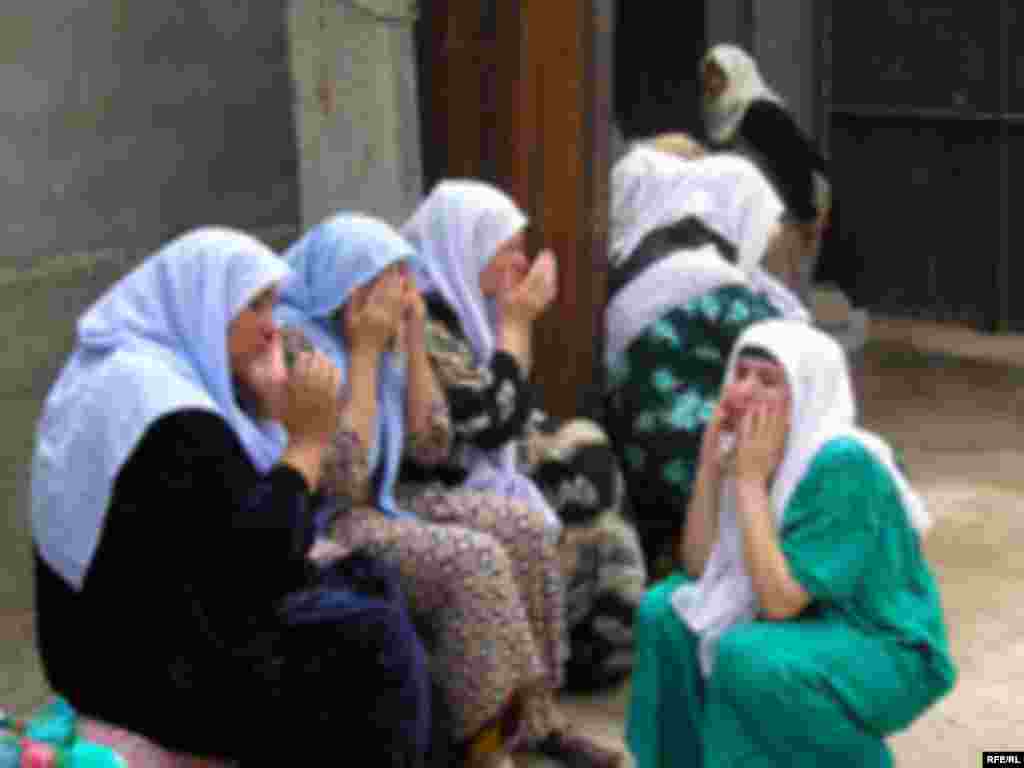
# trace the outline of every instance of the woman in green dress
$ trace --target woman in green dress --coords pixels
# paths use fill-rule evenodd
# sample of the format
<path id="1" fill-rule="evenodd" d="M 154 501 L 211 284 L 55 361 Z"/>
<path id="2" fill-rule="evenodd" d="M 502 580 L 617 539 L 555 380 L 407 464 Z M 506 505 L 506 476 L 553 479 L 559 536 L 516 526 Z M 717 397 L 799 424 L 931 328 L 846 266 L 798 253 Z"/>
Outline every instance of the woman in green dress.
<path id="1" fill-rule="evenodd" d="M 891 449 L 879 437 L 855 427 L 855 402 L 843 351 L 831 338 L 805 324 L 770 320 L 744 331 L 731 359 L 723 395 L 703 438 L 695 487 L 681 547 L 685 569 L 649 590 L 638 612 L 634 674 L 626 738 L 639 768 L 771 766 L 892 766 L 892 757 L 883 738 L 909 724 L 952 687 L 957 674 L 950 656 L 937 586 L 921 551 L 920 538 L 931 523 L 924 506 L 894 462 Z"/>
<path id="2" fill-rule="evenodd" d="M 738 335 L 754 322 L 779 316 L 807 320 L 805 307 L 767 270 L 772 270 L 783 204 L 767 180 L 746 158 L 723 154 L 688 160 L 641 143 L 617 163 L 612 174 L 610 273 L 604 363 L 607 372 L 603 419 L 625 472 L 629 498 L 651 576 L 666 576 L 674 562 L 673 546 L 685 518 L 703 429 L 713 411 L 729 354 Z"/>

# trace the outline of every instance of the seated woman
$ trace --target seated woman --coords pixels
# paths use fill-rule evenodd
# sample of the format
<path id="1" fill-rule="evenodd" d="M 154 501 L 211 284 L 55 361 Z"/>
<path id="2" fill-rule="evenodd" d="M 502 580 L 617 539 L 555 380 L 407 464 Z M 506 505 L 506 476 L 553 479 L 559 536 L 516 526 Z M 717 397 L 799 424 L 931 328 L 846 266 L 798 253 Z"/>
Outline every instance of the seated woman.
<path id="1" fill-rule="evenodd" d="M 541 252 L 531 268 L 525 253 L 526 216 L 505 194 L 487 183 L 470 180 L 444 180 L 435 187 L 401 230 L 418 252 L 416 279 L 427 300 L 426 346 L 433 369 L 448 401 L 455 439 L 448 461 L 432 468 L 407 466 L 404 477 L 408 491 L 425 503 L 475 490 L 527 506 L 544 539 L 543 558 L 534 553 L 515 557 L 513 563 L 539 587 L 532 615 L 538 637 L 543 637 L 545 675 L 544 686 L 526 703 L 528 730 L 525 742 L 539 751 L 574 764 L 615 765 L 620 757 L 571 732 L 555 705 L 553 692 L 562 685 L 566 652 L 564 640 L 564 588 L 556 547 L 563 526 L 539 489 L 520 468 L 518 457 L 537 398 L 528 381 L 532 360 L 532 324 L 554 298 L 556 288 L 555 259 L 550 251 Z M 509 514 L 502 507 L 494 511 L 500 520 Z"/>
<path id="2" fill-rule="evenodd" d="M 747 52 L 735 45 L 721 44 L 711 48 L 701 62 L 705 121 L 709 138 L 717 148 L 747 153 L 773 182 L 787 209 L 787 225 L 784 230 L 791 262 L 787 281 L 805 303 L 809 301 L 816 264 L 831 205 L 831 195 L 825 160 L 816 145 L 799 127 L 780 97 L 765 84 L 755 61 Z"/>
<path id="3" fill-rule="evenodd" d="M 429 737 L 429 680 L 426 658 L 392 578 L 363 557 L 318 574 L 305 557 L 314 537 L 310 494 L 320 486 L 320 465 L 337 411 L 338 371 L 321 355 L 303 355 L 286 378 L 272 313 L 279 283 L 290 271 L 268 248 L 243 233 L 200 228 L 171 242 L 119 281 L 79 319 L 76 347 L 43 405 L 32 468 L 32 525 L 36 554 L 37 633 L 42 662 L 51 686 L 85 715 L 140 733 L 168 749 L 262 766 L 293 763 L 297 739 L 312 752 L 363 751 L 388 766 L 423 765 Z M 327 598 L 313 612 L 302 607 L 312 588 Z"/>
<path id="4" fill-rule="evenodd" d="M 327 485 L 335 499 L 350 501 L 352 508 L 338 517 L 326 556 L 362 548 L 397 565 L 414 612 L 429 626 L 434 639 L 436 667 L 451 706 L 455 736 L 471 764 L 489 762 L 497 752 L 531 746 L 573 756 L 577 765 L 612 765 L 588 760 L 567 733 L 553 731 L 547 713 L 553 707 L 550 692 L 562 654 L 562 598 L 555 545 L 540 513 L 519 502 L 481 491 L 441 492 L 395 498 L 395 484 L 404 448 L 424 465 L 444 459 L 450 442 L 447 406 L 427 356 L 425 304 L 404 271 L 415 256 L 413 248 L 384 223 L 366 216 L 338 214 L 314 228 L 288 250 L 285 257 L 298 276 L 286 285 L 278 317 L 283 324 L 300 332 L 345 371 L 347 396 L 326 468 Z"/>
<path id="5" fill-rule="evenodd" d="M 752 761 L 764 766 L 892 766 L 884 737 L 907 726 L 953 686 L 956 672 L 950 657 L 937 586 L 921 550 L 920 536 L 930 523 L 923 504 L 894 463 L 891 450 L 879 437 L 856 428 L 854 400 L 844 353 L 830 337 L 804 324 L 770 320 L 748 329 L 736 344 L 723 395 L 702 442 L 698 473 L 682 545 L 684 570 L 649 591 L 638 614 L 636 662 L 626 735 L 638 767 L 740 765 Z"/>
<path id="6" fill-rule="evenodd" d="M 806 319 L 806 309 L 760 264 L 773 261 L 774 243 L 783 206 L 769 184 L 749 161 L 725 154 L 687 161 L 640 144 L 614 166 L 612 178 L 609 298 L 605 319 L 606 394 L 603 421 L 623 463 L 631 505 L 646 556 L 649 575 L 660 578 L 671 569 L 677 533 L 685 519 L 702 431 L 712 412 L 732 346 L 739 334 L 754 322 L 778 316 Z"/>

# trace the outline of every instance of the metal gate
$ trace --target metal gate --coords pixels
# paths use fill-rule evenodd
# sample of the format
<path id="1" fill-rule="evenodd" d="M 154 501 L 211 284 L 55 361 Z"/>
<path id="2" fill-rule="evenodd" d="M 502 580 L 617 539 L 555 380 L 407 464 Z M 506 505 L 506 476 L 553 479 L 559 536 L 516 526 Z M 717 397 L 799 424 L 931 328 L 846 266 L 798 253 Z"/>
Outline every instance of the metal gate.
<path id="1" fill-rule="evenodd" d="M 1024 164 L 1024 91 L 1017 88 L 1018 74 L 1024 75 L 1024 50 L 1014 50 L 1018 12 L 1012 0 L 862 0 L 821 3 L 822 99 L 836 194 L 842 209 L 845 244 L 863 264 L 859 292 L 871 309 L 884 313 L 966 323 L 988 331 L 1024 331 L 1024 306 L 1011 300 L 1011 286 L 1021 284 L 1024 267 L 1010 257 L 1024 240 L 1024 209 L 1018 212 L 1012 203 L 1024 180 L 1013 171 Z"/>

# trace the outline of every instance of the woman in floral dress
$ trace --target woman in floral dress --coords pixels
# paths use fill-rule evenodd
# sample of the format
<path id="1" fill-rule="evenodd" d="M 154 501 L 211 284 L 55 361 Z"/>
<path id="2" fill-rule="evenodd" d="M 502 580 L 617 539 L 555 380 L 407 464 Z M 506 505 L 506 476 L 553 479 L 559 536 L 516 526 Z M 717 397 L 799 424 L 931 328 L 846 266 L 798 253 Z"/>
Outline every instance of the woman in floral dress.
<path id="1" fill-rule="evenodd" d="M 454 738 L 470 765 L 487 764 L 501 753 L 536 741 L 531 713 L 548 702 L 553 670 L 562 656 L 562 586 L 558 577 L 556 546 L 541 515 L 520 502 L 482 491 L 396 495 L 396 481 L 403 452 L 430 466 L 448 456 L 451 428 L 443 391 L 435 383 L 425 344 L 426 308 L 404 270 L 415 255 L 410 245 L 384 223 L 366 216 L 338 214 L 314 228 L 284 254 L 298 277 L 285 286 L 277 319 L 288 328 L 288 345 L 312 344 L 328 354 L 346 374 L 345 406 L 324 471 L 330 503 L 339 507 L 329 540 L 320 542 L 316 557 L 327 560 L 360 549 L 395 564 L 413 612 L 422 624 L 451 713 Z"/>
<path id="2" fill-rule="evenodd" d="M 421 462 L 409 462 L 404 475 L 408 491 L 425 500 L 449 497 L 472 490 L 495 495 L 527 508 L 542 521 L 550 559 L 527 561 L 516 557 L 515 566 L 535 574 L 546 586 L 541 614 L 544 628 L 546 676 L 543 691 L 524 702 L 525 737 L 521 744 L 573 766 L 616 766 L 622 755 L 604 749 L 571 729 L 555 703 L 554 692 L 563 685 L 567 654 L 564 605 L 565 591 L 557 547 L 563 532 L 562 522 L 519 459 L 539 397 L 528 381 L 532 364 L 533 321 L 549 306 L 556 292 L 556 263 L 551 251 L 542 251 L 531 266 L 525 251 L 526 216 L 508 196 L 489 184 L 472 180 L 444 180 L 435 187 L 401 230 L 418 252 L 416 277 L 427 304 L 426 346 L 437 380 L 446 394 L 453 431 L 453 445 L 447 462 L 424 468 Z"/>

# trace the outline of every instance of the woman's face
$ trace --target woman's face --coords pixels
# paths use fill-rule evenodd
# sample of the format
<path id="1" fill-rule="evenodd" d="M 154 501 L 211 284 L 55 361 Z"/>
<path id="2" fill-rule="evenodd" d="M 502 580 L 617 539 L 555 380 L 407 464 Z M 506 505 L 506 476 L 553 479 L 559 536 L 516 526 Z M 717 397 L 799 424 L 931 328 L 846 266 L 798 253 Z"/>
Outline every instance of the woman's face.
<path id="1" fill-rule="evenodd" d="M 279 417 L 284 400 L 284 393 L 287 377 L 282 339 L 274 321 L 272 313 L 278 299 L 278 288 L 274 286 L 260 293 L 238 314 L 229 327 L 228 348 L 232 375 L 240 402 L 257 419 L 271 419 Z"/>
<path id="2" fill-rule="evenodd" d="M 733 379 L 726 385 L 721 402 L 724 411 L 722 425 L 724 431 L 734 432 L 738 429 L 745 414 L 751 407 L 761 403 L 768 402 L 782 405 L 788 421 L 790 417 L 791 391 L 783 366 L 779 363 L 761 356 L 752 356 L 741 355 L 736 364 Z"/>
<path id="3" fill-rule="evenodd" d="M 344 335 L 346 325 L 345 321 L 346 307 L 353 302 L 358 306 L 362 306 L 370 293 L 374 291 L 376 287 L 390 282 L 390 288 L 397 292 L 398 297 L 403 296 L 411 280 L 407 263 L 399 262 L 391 265 L 380 271 L 374 278 L 355 289 L 346 303 L 341 306 L 336 314 L 337 330 Z M 381 300 L 395 297 L 382 295 L 375 298 Z M 400 311 L 401 305 L 396 305 L 396 311 Z"/>
<path id="4" fill-rule="evenodd" d="M 714 104 L 725 90 L 728 85 L 728 79 L 726 74 L 722 68 L 713 60 L 709 60 L 705 65 L 703 74 L 702 83 L 705 102 L 709 104 Z"/>
<path id="5" fill-rule="evenodd" d="M 366 298 L 366 295 L 374 291 L 377 286 L 389 283 L 397 290 L 404 291 L 410 278 L 407 263 L 399 262 L 391 265 L 379 272 L 373 279 L 357 288 L 350 297 L 350 301 L 357 298 L 361 301 Z"/>
<path id="6" fill-rule="evenodd" d="M 228 334 L 228 352 L 232 374 L 237 378 L 245 380 L 254 361 L 258 360 L 270 351 L 278 334 L 273 315 L 273 311 L 278 299 L 278 286 L 274 285 L 258 293 L 238 314 L 230 324 Z"/>
<path id="7" fill-rule="evenodd" d="M 526 243 L 525 232 L 521 231 L 499 246 L 491 260 L 480 276 L 480 288 L 485 297 L 497 295 L 505 284 L 516 285 L 523 279 L 529 270 L 529 263 L 526 253 Z"/>

